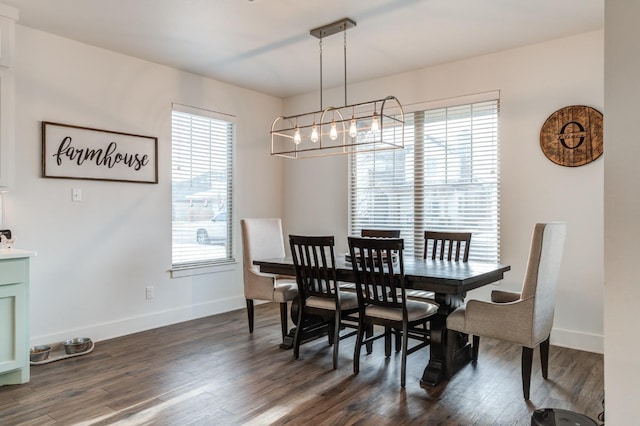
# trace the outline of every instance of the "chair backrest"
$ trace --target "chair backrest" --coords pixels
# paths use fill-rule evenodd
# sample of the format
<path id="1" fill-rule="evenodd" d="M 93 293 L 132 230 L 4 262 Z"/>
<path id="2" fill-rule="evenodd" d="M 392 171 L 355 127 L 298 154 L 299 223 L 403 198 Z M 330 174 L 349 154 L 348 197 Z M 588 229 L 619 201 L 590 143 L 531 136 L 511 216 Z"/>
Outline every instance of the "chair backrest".
<path id="1" fill-rule="evenodd" d="M 243 263 L 245 269 L 259 271 L 259 267 L 252 264 L 254 259 L 261 259 L 285 257 L 285 252 L 281 221 L 281 218 L 247 218 L 241 220 L 241 228 L 243 247 Z"/>
<path id="2" fill-rule="evenodd" d="M 400 238 L 400 230 L 390 229 L 361 229 L 361 237 L 385 238 Z"/>
<path id="3" fill-rule="evenodd" d="M 406 309 L 406 300 L 403 258 L 402 252 L 404 244 L 403 239 L 395 238 L 368 238 L 348 237 L 348 241 L 358 298 L 360 306 L 371 305 L 376 305 Z"/>
<path id="4" fill-rule="evenodd" d="M 468 232 L 451 232 L 429 231 L 425 231 L 425 242 L 423 258 L 426 260 L 428 253 L 433 260 L 437 259 L 450 261 L 454 260 L 459 261 L 461 257 L 463 262 L 468 262 L 470 244 L 472 233 Z"/>
<path id="5" fill-rule="evenodd" d="M 310 296 L 338 299 L 339 295 L 337 289 L 334 247 L 334 236 L 309 236 L 289 235 L 292 256 L 296 273 L 296 279 L 298 286 L 298 290 L 300 297 L 303 302 Z"/>
<path id="6" fill-rule="evenodd" d="M 521 296 L 522 301 L 534 297 L 533 326 L 533 334 L 536 341 L 547 337 L 551 330 L 553 323 L 556 290 L 560 269 L 566 236 L 566 224 L 561 222 L 554 222 L 550 223 L 537 223 L 534 227 L 527 266 Z"/>

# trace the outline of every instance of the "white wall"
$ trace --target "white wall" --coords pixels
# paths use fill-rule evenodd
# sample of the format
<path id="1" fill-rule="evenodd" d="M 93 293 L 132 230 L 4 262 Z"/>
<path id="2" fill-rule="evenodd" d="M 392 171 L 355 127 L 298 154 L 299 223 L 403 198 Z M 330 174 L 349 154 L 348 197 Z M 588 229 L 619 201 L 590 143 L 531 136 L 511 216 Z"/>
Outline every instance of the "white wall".
<path id="1" fill-rule="evenodd" d="M 599 31 L 461 61 L 349 86 L 349 104 L 394 95 L 405 105 L 495 90 L 500 90 L 501 204 L 501 261 L 512 266 L 501 286 L 506 289 L 520 289 L 534 223 L 562 219 L 568 223 L 568 235 L 558 292 L 552 344 L 599 352 L 603 352 L 603 158 L 582 167 L 571 168 L 555 165 L 544 156 L 539 145 L 540 128 L 548 116 L 566 105 L 588 105 L 603 112 L 604 33 Z M 348 230 L 347 160 L 344 156 L 303 160 L 287 160 L 285 167 L 285 233 L 335 233 L 338 251 L 347 249 L 346 237 Z M 307 112 L 318 110 L 318 93 L 313 93 L 285 100 L 285 114 Z M 325 106 L 343 103 L 343 87 L 325 92 Z M 473 296 L 486 296 L 489 289 L 484 289 Z"/>
<path id="2" fill-rule="evenodd" d="M 88 336 L 98 340 L 229 310 L 244 307 L 239 236 L 239 219 L 246 216 L 281 216 L 282 160 L 270 157 L 268 133 L 271 120 L 281 112 L 281 100 L 271 97 L 55 36 L 17 25 L 15 62 L 16 88 L 16 167 L 15 186 L 6 198 L 5 225 L 15 232 L 18 247 L 37 251 L 38 255 L 32 259 L 31 280 L 31 344 L 57 342 L 73 336 Z M 171 264 L 171 102 L 237 115 L 234 236 L 237 263 L 218 273 L 171 279 L 168 271 Z M 159 184 L 146 184 L 41 178 L 41 120 L 158 137 Z M 71 202 L 71 187 L 82 188 L 83 201 Z M 155 286 L 155 299 L 145 300 L 145 286 Z"/>
<path id="3" fill-rule="evenodd" d="M 270 157 L 267 131 L 273 118 L 281 113 L 281 100 L 48 34 L 18 25 L 16 41 L 16 185 L 6 198 L 5 225 L 15 231 L 20 247 L 38 251 L 32 262 L 31 343 L 53 342 L 83 334 L 98 340 L 244 306 L 239 263 L 220 273 L 170 279 L 170 117 L 171 101 L 238 115 L 235 226 L 240 218 L 250 216 L 283 216 L 286 233 L 334 233 L 339 249 L 346 249 L 348 209 L 346 156 L 295 161 Z M 532 226 L 537 221 L 566 220 L 570 227 L 560 285 L 552 343 L 599 352 L 603 351 L 603 159 L 579 168 L 564 168 L 551 163 L 540 151 L 538 138 L 541 125 L 552 112 L 566 105 L 585 104 L 603 111 L 603 32 L 594 32 L 349 86 L 350 103 L 394 94 L 406 105 L 493 90 L 501 90 L 501 233 L 502 261 L 513 266 L 501 287 L 518 289 L 523 275 Z M 159 185 L 40 178 L 40 122 L 45 120 L 159 137 L 160 181 Z M 284 101 L 285 112 L 317 110 L 317 92 Z M 325 105 L 342 102 L 342 87 L 325 93 Z M 83 202 L 71 202 L 71 187 L 82 187 Z M 146 301 L 143 289 L 150 284 L 156 287 L 156 298 Z M 235 227 L 236 255 L 240 261 L 239 230 Z"/>
<path id="4" fill-rule="evenodd" d="M 640 58 L 637 40 L 640 34 L 637 18 L 640 14 L 640 2 L 608 0 L 605 5 L 605 90 L 605 174 L 604 178 L 605 196 L 605 336 L 605 375 L 606 423 L 613 425 L 636 424 L 639 396 L 640 366 L 637 311 L 640 298 L 640 284 L 638 278 L 638 245 L 640 230 L 640 194 L 638 190 L 640 147 L 636 128 L 638 117 L 638 100 L 640 96 Z"/>

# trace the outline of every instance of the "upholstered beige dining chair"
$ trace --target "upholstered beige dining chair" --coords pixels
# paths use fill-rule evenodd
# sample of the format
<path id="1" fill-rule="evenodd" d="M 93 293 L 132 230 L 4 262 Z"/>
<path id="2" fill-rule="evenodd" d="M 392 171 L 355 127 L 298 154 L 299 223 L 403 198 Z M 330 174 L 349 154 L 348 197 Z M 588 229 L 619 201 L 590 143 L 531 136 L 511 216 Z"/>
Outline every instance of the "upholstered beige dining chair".
<path id="1" fill-rule="evenodd" d="M 534 348 L 540 344 L 542 376 L 546 379 L 548 375 L 549 341 L 553 323 L 556 287 L 559 274 L 566 232 L 566 223 L 539 223 L 535 225 L 532 238 L 527 267 L 521 292 L 492 291 L 491 302 L 469 300 L 466 305 L 457 309 L 448 316 L 447 321 L 448 330 L 447 376 L 451 377 L 453 370 L 453 358 L 455 347 L 456 331 L 473 335 L 473 360 L 477 361 L 480 335 L 522 345 L 522 380 L 524 399 L 529 400 L 533 352 Z"/>
<path id="2" fill-rule="evenodd" d="M 259 272 L 259 267 L 253 264 L 253 259 L 264 259 L 285 257 L 285 252 L 281 220 L 280 218 L 247 218 L 241 220 L 241 226 L 243 249 L 244 293 L 246 301 L 249 326 L 249 332 L 253 333 L 254 323 L 254 300 L 262 300 L 280 303 L 281 324 L 283 340 L 288 332 L 288 325 L 287 302 L 291 301 L 298 295 L 295 277 L 271 275 Z"/>

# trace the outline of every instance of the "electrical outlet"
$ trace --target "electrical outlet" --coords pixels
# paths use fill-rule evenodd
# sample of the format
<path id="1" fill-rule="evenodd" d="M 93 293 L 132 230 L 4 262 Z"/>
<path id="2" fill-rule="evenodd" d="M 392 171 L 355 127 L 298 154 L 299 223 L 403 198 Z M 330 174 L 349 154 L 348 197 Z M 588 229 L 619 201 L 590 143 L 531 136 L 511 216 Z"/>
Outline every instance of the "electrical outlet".
<path id="1" fill-rule="evenodd" d="M 152 286 L 147 286 L 145 290 L 146 290 L 146 299 L 153 299 L 155 294 L 154 293 L 154 287 Z"/>

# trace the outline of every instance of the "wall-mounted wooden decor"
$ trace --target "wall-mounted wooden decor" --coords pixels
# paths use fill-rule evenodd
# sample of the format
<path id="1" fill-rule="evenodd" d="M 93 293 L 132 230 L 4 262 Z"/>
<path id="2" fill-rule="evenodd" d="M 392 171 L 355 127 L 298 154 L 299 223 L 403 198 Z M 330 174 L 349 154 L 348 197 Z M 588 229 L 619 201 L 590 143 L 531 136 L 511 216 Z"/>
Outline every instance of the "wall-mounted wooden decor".
<path id="1" fill-rule="evenodd" d="M 603 114 L 596 109 L 586 106 L 568 106 L 557 111 L 548 117 L 541 129 L 540 136 L 540 145 L 543 152 L 548 159 L 557 164 L 564 166 L 573 167 L 585 165 L 599 158 L 603 152 Z"/>
<path id="2" fill-rule="evenodd" d="M 158 183 L 157 137 L 153 137 L 47 122 L 42 122 L 42 177 L 135 182 L 144 183 Z"/>

